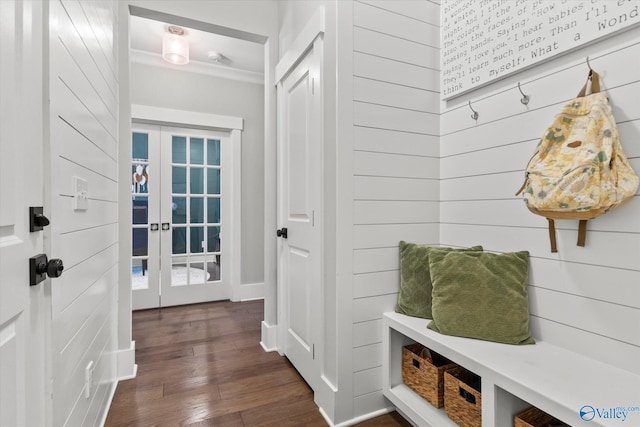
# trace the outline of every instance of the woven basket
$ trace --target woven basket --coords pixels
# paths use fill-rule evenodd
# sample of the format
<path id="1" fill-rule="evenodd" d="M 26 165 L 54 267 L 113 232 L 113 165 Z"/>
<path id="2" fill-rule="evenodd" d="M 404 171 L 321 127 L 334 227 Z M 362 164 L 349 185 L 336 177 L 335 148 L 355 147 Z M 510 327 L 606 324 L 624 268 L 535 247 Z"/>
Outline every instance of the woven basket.
<path id="1" fill-rule="evenodd" d="M 404 383 L 434 406 L 440 409 L 443 405 L 444 393 L 444 384 L 443 375 L 446 370 L 456 367 L 457 365 L 440 355 L 432 351 L 431 352 L 433 364 L 418 355 L 424 346 L 417 344 L 411 344 L 403 348 L 402 376 Z"/>
<path id="2" fill-rule="evenodd" d="M 444 377 L 445 394 L 444 401 L 444 406 L 448 416 L 452 420 L 462 427 L 481 427 L 481 393 L 470 386 L 473 381 L 478 378 L 475 374 L 460 367 L 445 372 Z"/>
<path id="3" fill-rule="evenodd" d="M 516 415 L 514 422 L 514 427 L 570 427 L 570 426 L 556 419 L 550 415 L 537 408 L 532 406 Z"/>

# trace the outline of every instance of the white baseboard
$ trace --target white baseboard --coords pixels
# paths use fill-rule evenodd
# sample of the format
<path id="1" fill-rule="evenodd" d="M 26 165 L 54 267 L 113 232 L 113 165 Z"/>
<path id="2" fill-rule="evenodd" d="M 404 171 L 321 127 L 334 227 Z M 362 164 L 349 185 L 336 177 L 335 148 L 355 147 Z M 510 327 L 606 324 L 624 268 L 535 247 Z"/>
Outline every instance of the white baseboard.
<path id="1" fill-rule="evenodd" d="M 101 421 L 96 425 L 103 426 L 104 426 L 106 422 L 107 417 L 116 391 L 118 382 L 116 381 L 111 385 L 111 389 L 109 392 L 109 396 L 107 400 L 107 404 L 105 409 L 101 417 Z"/>
<path id="2" fill-rule="evenodd" d="M 365 414 L 337 424 L 334 424 L 333 422 L 322 408 L 319 408 L 321 414 L 330 427 L 346 427 L 358 424 L 373 418 L 392 412 L 396 408 L 390 407 L 392 408 L 384 408 L 380 410 Z"/>
<path id="3" fill-rule="evenodd" d="M 240 301 L 248 301 L 260 299 L 264 299 L 264 283 L 254 283 L 250 284 L 241 284 L 239 287 Z"/>
<path id="4" fill-rule="evenodd" d="M 135 378 L 137 373 L 137 365 L 135 362 L 135 341 L 131 341 L 130 349 L 120 350 L 116 351 L 116 370 L 117 368 L 116 377 L 117 381 L 125 380 Z"/>
<path id="5" fill-rule="evenodd" d="M 277 351 L 277 325 L 268 325 L 265 321 L 261 321 L 261 341 L 260 343 L 264 350 L 267 352 Z"/>

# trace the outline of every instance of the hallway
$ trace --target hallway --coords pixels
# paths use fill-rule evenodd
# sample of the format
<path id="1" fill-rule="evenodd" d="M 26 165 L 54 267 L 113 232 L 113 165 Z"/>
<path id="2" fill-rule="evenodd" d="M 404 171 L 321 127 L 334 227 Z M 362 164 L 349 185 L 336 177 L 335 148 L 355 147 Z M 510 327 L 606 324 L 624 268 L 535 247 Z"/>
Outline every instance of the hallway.
<path id="1" fill-rule="evenodd" d="M 287 360 L 275 352 L 265 353 L 260 345 L 260 323 L 263 318 L 263 300 L 239 303 L 226 301 L 133 312 L 133 338 L 136 343 L 137 378 L 119 383 L 107 418 L 106 426 L 250 426 L 327 426 L 313 400 L 312 392 Z M 409 426 L 396 412 L 359 424 L 363 426 Z"/>

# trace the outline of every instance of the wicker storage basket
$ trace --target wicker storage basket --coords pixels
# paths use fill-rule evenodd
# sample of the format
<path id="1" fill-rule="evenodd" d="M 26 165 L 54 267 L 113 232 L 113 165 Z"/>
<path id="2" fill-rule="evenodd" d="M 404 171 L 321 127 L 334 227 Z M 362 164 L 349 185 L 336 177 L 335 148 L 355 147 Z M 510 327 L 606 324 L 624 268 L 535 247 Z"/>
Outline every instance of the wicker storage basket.
<path id="1" fill-rule="evenodd" d="M 444 404 L 448 417 L 462 427 L 481 427 L 482 416 L 481 415 L 481 393 L 469 385 L 477 382 L 479 386 L 480 378 L 475 374 L 460 367 L 445 372 L 444 377 L 445 393 Z"/>
<path id="2" fill-rule="evenodd" d="M 443 405 L 444 391 L 444 384 L 443 375 L 446 370 L 456 367 L 457 365 L 440 355 L 432 351 L 431 352 L 433 363 L 426 360 L 419 356 L 423 346 L 419 344 L 411 344 L 403 348 L 402 376 L 404 383 L 434 406 L 440 409 Z"/>
<path id="3" fill-rule="evenodd" d="M 514 427 L 570 427 L 570 426 L 556 419 L 550 415 L 537 408 L 532 406 L 516 415 L 514 422 Z"/>

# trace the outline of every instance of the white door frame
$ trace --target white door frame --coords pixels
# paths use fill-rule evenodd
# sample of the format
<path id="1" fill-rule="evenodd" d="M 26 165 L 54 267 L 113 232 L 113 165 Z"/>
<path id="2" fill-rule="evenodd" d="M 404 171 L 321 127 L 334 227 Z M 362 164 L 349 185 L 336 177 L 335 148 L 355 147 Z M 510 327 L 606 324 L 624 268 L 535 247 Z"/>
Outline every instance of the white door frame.
<path id="1" fill-rule="evenodd" d="M 306 55 L 312 49 L 317 49 L 319 57 L 319 70 L 323 70 L 323 51 L 322 40 L 324 33 L 325 25 L 324 8 L 319 8 L 293 43 L 291 48 L 282 57 L 275 70 L 275 84 L 279 91 L 282 87 L 282 81 Z M 324 313 L 324 290 L 323 225 L 324 199 L 321 193 L 316 221 L 320 238 L 320 247 L 318 252 L 320 268 L 320 288 L 318 293 L 320 296 L 317 307 L 319 327 L 317 339 L 318 349 L 314 361 L 318 381 L 322 375 L 322 367 L 324 363 L 324 328 L 322 324 L 322 313 Z M 287 298 L 287 290 L 281 274 L 278 270 L 276 279 L 277 299 L 277 307 L 276 346 L 279 354 L 284 355 L 285 346 L 284 342 L 288 327 Z M 281 133 L 281 107 L 278 95 L 278 103 L 277 150 L 280 151 L 282 134 Z M 279 198 L 276 194 L 277 223 L 279 227 L 284 222 L 283 213 Z M 321 144 L 320 149 L 319 170 L 324 171 L 323 161 L 324 155 L 324 135 L 319 135 L 318 139 Z M 279 165 L 276 169 L 278 193 L 282 191 Z M 323 90 L 319 89 L 320 112 L 324 103 Z M 324 179 L 321 171 L 320 186 L 324 187 L 323 183 Z M 281 269 L 281 263 L 278 258 L 277 269 Z M 279 241 L 278 246 L 278 252 L 281 245 Z M 323 123 L 319 127 L 323 129 Z M 275 233 L 275 229 L 270 231 Z"/>
<path id="2" fill-rule="evenodd" d="M 231 266 L 228 276 L 229 283 L 231 290 L 231 301 L 241 301 L 241 291 L 240 287 L 241 281 L 241 147 L 243 124 L 243 118 L 163 108 L 133 104 L 131 108 L 131 117 L 134 122 L 154 125 L 228 132 L 232 151 L 232 162 L 227 166 L 229 170 L 229 176 L 231 180 L 230 196 L 224 199 L 230 204 L 231 212 L 231 219 L 227 228 L 224 232 L 229 240 L 225 239 L 225 245 L 228 249 L 224 251 L 231 259 Z M 130 267 L 131 259 L 127 254 L 126 258 L 121 255 L 121 261 Z M 131 198 L 128 199 L 128 211 L 131 212 Z M 129 279 L 129 289 L 131 289 L 131 284 Z"/>

